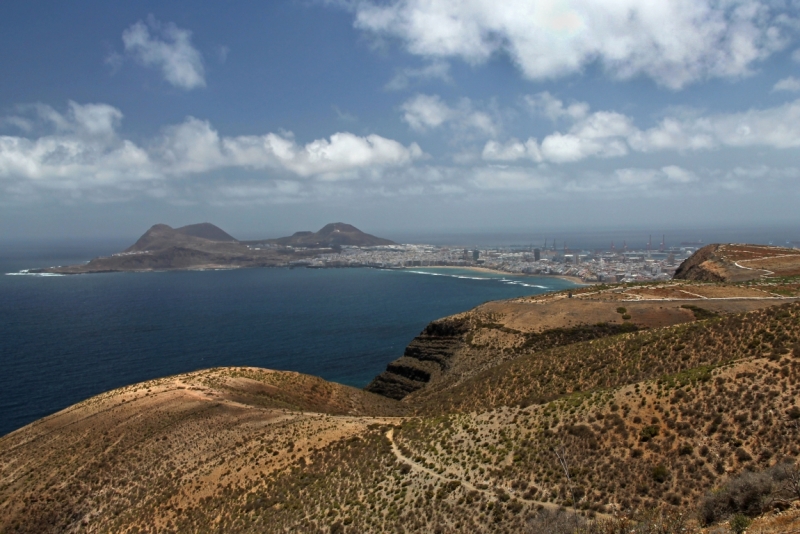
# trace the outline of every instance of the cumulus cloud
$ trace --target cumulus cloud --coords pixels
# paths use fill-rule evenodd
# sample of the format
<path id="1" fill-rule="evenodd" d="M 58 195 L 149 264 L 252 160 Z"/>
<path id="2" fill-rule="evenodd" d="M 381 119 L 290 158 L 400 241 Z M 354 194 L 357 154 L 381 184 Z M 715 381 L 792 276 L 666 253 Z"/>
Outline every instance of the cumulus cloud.
<path id="1" fill-rule="evenodd" d="M 425 95 L 419 94 L 406 102 L 400 107 L 403 112 L 403 119 L 411 128 L 421 131 L 438 127 L 455 117 L 456 112 L 445 103 L 442 100 L 438 95 Z"/>
<path id="2" fill-rule="evenodd" d="M 515 139 L 502 143 L 492 140 L 485 144 L 482 154 L 483 159 L 489 161 L 513 161 L 527 158 L 537 162 L 545 161 L 557 163 L 575 162 L 591 157 L 623 157 L 632 151 L 648 153 L 668 150 L 681 151 L 711 150 L 723 147 L 764 147 L 783 149 L 800 147 L 800 100 L 772 108 L 748 110 L 744 112 L 704 116 L 688 115 L 668 116 L 650 129 L 639 129 L 630 117 L 611 111 L 600 111 L 589 113 L 588 107 L 574 115 L 564 112 L 565 106 L 555 98 L 548 109 L 563 110 L 557 112 L 558 116 L 583 117 L 574 121 L 566 132 L 555 132 L 544 137 L 541 142 L 532 137 L 523 143 Z"/>
<path id="3" fill-rule="evenodd" d="M 800 91 L 800 79 L 791 76 L 777 82 L 774 86 L 772 90 L 773 92 L 777 91 L 781 91 L 796 92 Z"/>
<path id="4" fill-rule="evenodd" d="M 63 114 L 47 106 L 33 106 L 38 121 L 48 125 L 50 133 L 38 137 L 0 136 L 0 182 L 20 184 L 26 182 L 57 189 L 87 189 L 105 186 L 128 188 L 147 182 L 160 182 L 221 169 L 262 170 L 269 171 L 262 179 L 282 181 L 281 194 L 289 192 L 285 184 L 297 178 L 328 182 L 358 178 L 379 179 L 383 169 L 408 165 L 425 155 L 416 143 L 405 146 L 396 141 L 376 135 L 359 136 L 346 132 L 338 132 L 325 139 L 318 139 L 304 145 L 299 145 L 289 133 L 270 133 L 259 136 L 222 136 L 206 121 L 191 117 L 179 124 L 166 127 L 158 138 L 143 147 L 120 137 L 118 130 L 122 117 L 121 111 L 105 104 L 78 104 L 70 101 L 67 112 Z"/>
<path id="5" fill-rule="evenodd" d="M 792 19 L 783 3 L 764 0 L 676 0 L 667 2 L 632 0 L 570 0 L 562 2 L 534 0 L 471 0 L 466 2 L 454 0 L 391 0 L 387 1 L 366 0 L 355 3 L 355 26 L 381 39 L 391 37 L 400 39 L 411 53 L 434 59 L 457 57 L 474 64 L 485 62 L 496 53 L 506 53 L 528 79 L 537 80 L 559 77 L 580 72 L 588 65 L 597 61 L 613 76 L 623 79 L 645 74 L 668 88 L 679 89 L 692 82 L 713 77 L 736 77 L 750 74 L 753 64 L 788 45 L 793 30 Z"/>
<path id="6" fill-rule="evenodd" d="M 633 149 L 645 152 L 660 150 L 697 150 L 717 148 L 722 146 L 737 147 L 768 147 L 782 149 L 800 147 L 800 99 L 796 101 L 772 108 L 748 110 L 744 112 L 685 118 L 679 117 L 669 117 L 653 128 L 642 131 L 636 131 L 628 136 L 628 143 Z"/>
<path id="7" fill-rule="evenodd" d="M 496 135 L 499 129 L 493 118 L 488 113 L 474 109 L 472 102 L 464 97 L 454 108 L 450 106 L 437 95 L 418 94 L 401 105 L 403 119 L 413 130 L 424 131 L 437 128 L 447 123 L 460 130 L 469 130 L 490 136 Z"/>
<path id="8" fill-rule="evenodd" d="M 122 119 L 122 112 L 105 104 L 91 104 L 81 105 L 70 101 L 67 113 L 62 114 L 47 106 L 34 106 L 39 119 L 51 124 L 54 133 L 32 139 L 14 136 L 0 136 L 0 178 L 22 178 L 61 188 L 73 188 L 153 178 L 154 172 L 149 155 L 142 149 L 130 141 L 118 139 L 114 130 Z"/>
<path id="9" fill-rule="evenodd" d="M 191 44 L 191 31 L 179 28 L 172 23 L 162 24 L 151 17 L 146 24 L 140 21 L 131 26 L 123 32 L 122 37 L 126 54 L 143 65 L 160 69 L 166 81 L 176 87 L 188 90 L 206 86 L 204 65 L 202 54 Z"/>
<path id="10" fill-rule="evenodd" d="M 185 122 L 166 129 L 158 150 L 169 172 L 177 174 L 206 172 L 223 167 L 237 167 L 256 170 L 268 168 L 284 170 L 301 177 L 317 176 L 329 180 L 344 179 L 354 177 L 353 171 L 369 168 L 408 164 L 424 155 L 416 142 L 407 147 L 395 141 L 374 134 L 362 137 L 346 132 L 335 133 L 328 139 L 315 140 L 303 146 L 299 145 L 289 136 L 272 133 L 260 136 L 222 137 L 208 122 L 189 117 Z"/>

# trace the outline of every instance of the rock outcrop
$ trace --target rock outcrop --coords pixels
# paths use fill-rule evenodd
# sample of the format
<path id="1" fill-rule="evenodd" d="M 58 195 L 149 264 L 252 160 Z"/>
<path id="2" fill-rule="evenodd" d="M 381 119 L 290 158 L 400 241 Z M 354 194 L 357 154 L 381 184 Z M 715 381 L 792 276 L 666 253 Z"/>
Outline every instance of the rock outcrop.
<path id="1" fill-rule="evenodd" d="M 433 380 L 442 376 L 450 366 L 450 362 L 458 348 L 462 346 L 468 327 L 465 321 L 454 319 L 443 319 L 429 324 L 406 348 L 403 356 L 389 364 L 386 370 L 375 378 L 365 389 L 370 392 L 390 398 L 399 400 L 424 387 Z"/>
<path id="2" fill-rule="evenodd" d="M 762 245 L 738 244 L 712 244 L 701 248 L 681 264 L 674 275 L 674 279 L 713 282 L 740 282 L 775 276 L 797 276 L 800 272 L 800 251 L 796 249 Z"/>

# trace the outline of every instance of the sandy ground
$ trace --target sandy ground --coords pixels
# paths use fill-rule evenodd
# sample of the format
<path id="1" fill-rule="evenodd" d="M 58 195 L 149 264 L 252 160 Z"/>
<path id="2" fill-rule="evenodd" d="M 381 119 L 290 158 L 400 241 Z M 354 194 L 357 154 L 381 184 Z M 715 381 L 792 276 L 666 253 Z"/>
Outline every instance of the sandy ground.
<path id="1" fill-rule="evenodd" d="M 435 269 L 454 269 L 465 270 L 510 276 L 529 277 L 540 277 L 547 278 L 549 277 L 563 279 L 579 285 L 591 285 L 598 284 L 598 282 L 587 282 L 578 277 L 558 275 L 540 274 L 514 273 L 484 267 L 466 266 L 427 266 L 425 267 L 406 267 L 405 269 L 412 270 L 416 268 Z"/>

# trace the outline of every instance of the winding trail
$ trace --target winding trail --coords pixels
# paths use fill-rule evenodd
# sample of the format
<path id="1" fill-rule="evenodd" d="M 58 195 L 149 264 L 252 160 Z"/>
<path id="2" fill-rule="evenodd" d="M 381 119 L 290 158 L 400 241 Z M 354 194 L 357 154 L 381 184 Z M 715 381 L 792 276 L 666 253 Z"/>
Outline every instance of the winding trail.
<path id="1" fill-rule="evenodd" d="M 392 451 L 398 461 L 408 464 L 413 471 L 425 473 L 430 476 L 446 482 L 458 482 L 467 490 L 481 493 L 491 499 L 498 499 L 498 490 L 502 490 L 518 500 L 533 505 L 539 506 L 554 511 L 563 507 L 550 502 L 526 499 L 516 492 L 507 488 L 482 489 L 463 479 L 449 478 L 442 475 L 418 463 L 404 455 L 395 441 L 393 434 L 395 429 L 390 429 L 385 435 L 390 442 Z M 596 517 L 602 519 L 607 519 L 612 517 L 611 515 L 597 512 Z M 578 514 L 579 511 L 571 507 L 564 507 Z"/>

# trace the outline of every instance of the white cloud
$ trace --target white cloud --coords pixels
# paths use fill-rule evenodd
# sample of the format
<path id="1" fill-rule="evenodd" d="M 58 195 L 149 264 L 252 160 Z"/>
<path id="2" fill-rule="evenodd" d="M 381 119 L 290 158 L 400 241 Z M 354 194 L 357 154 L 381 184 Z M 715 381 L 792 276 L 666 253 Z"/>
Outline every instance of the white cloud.
<path id="1" fill-rule="evenodd" d="M 152 183 L 221 169 L 272 170 L 261 179 L 289 182 L 298 177 L 328 182 L 355 178 L 380 179 L 384 169 L 409 165 L 425 156 L 416 142 L 405 146 L 393 140 L 376 135 L 359 136 L 346 132 L 335 133 L 328 139 L 319 139 L 303 145 L 297 144 L 291 135 L 287 133 L 231 137 L 221 136 L 208 122 L 190 117 L 182 123 L 166 127 L 159 138 L 143 148 L 119 136 L 117 130 L 123 115 L 117 108 L 103 104 L 78 104 L 70 101 L 68 113 L 62 114 L 47 106 L 38 106 L 31 108 L 50 125 L 52 133 L 38 137 L 0 136 L 0 182 L 16 184 L 28 182 L 55 189 L 88 189 L 107 186 L 129 188 L 146 181 Z M 289 190 L 282 185 L 284 194 Z"/>
<path id="2" fill-rule="evenodd" d="M 388 90 L 396 91 L 405 89 L 414 83 L 436 80 L 447 82 L 451 81 L 449 71 L 450 65 L 446 62 L 440 61 L 436 61 L 421 68 L 416 69 L 412 68 L 407 68 L 399 70 L 392 79 L 384 86 Z"/>
<path id="3" fill-rule="evenodd" d="M 39 105 L 34 107 L 38 116 L 54 126 L 55 133 L 32 139 L 14 136 L 0 136 L 0 178 L 23 178 L 64 188 L 80 188 L 81 184 L 90 185 L 116 183 L 120 181 L 135 181 L 152 178 L 155 173 L 148 154 L 132 142 L 118 139 L 115 130 L 122 118 L 122 112 L 106 104 L 91 104 L 81 105 L 70 101 L 67 114 L 63 115 L 48 106 Z"/>
<path id="4" fill-rule="evenodd" d="M 643 130 L 635 126 L 631 118 L 615 112 L 601 111 L 591 113 L 573 123 L 566 133 L 555 132 L 544 137 L 540 144 L 536 138 L 530 138 L 523 144 L 514 139 L 504 144 L 493 140 L 486 143 L 482 155 L 486 161 L 511 161 L 528 158 L 534 161 L 547 161 L 557 163 L 575 162 L 591 157 L 622 157 L 632 151 L 648 153 L 662 151 L 696 151 L 717 149 L 723 147 L 761 147 L 784 149 L 800 147 L 800 100 L 776 107 L 735 113 L 704 116 L 687 114 L 667 117 L 654 127 Z"/>
<path id="5" fill-rule="evenodd" d="M 456 111 L 443 102 L 438 95 L 428 95 L 418 94 L 413 98 L 404 103 L 401 107 L 403 114 L 403 120 L 416 130 L 422 131 L 440 126 L 444 123 L 452 119 L 457 115 Z"/>
<path id="6" fill-rule="evenodd" d="M 205 86 L 205 72 L 202 54 L 191 44 L 191 31 L 179 28 L 172 23 L 162 24 L 151 17 L 147 25 L 140 21 L 134 24 L 123 32 L 122 37 L 126 54 L 134 58 L 143 65 L 159 68 L 167 82 L 174 86 L 188 90 Z M 155 35 L 151 36 L 151 29 Z"/>
<path id="7" fill-rule="evenodd" d="M 663 120 L 656 127 L 642 131 L 636 131 L 629 135 L 627 139 L 629 145 L 636 150 L 646 152 L 661 150 L 698 150 L 718 148 L 723 146 L 734 147 L 768 147 L 782 149 L 800 147 L 800 100 L 771 108 L 749 110 L 744 112 L 685 118 L 681 117 L 670 117 Z"/>
<path id="8" fill-rule="evenodd" d="M 579 72 L 597 60 L 615 77 L 624 78 L 644 75 L 669 88 L 678 89 L 690 83 L 712 77 L 736 77 L 750 74 L 753 62 L 762 60 L 788 44 L 793 20 L 782 3 L 759 0 L 683 0 L 661 1 L 621 0 L 509 0 L 502 2 L 491 0 L 392 0 L 388 1 L 367 0 L 355 3 L 356 15 L 355 26 L 379 38 L 392 37 L 401 39 L 411 53 L 434 59 L 457 57 L 474 64 L 485 62 L 497 52 L 508 54 L 526 78 L 537 80 L 559 77 Z"/>
<path id="9" fill-rule="evenodd" d="M 456 107 L 451 107 L 437 95 L 418 94 L 402 104 L 403 119 L 413 130 L 424 131 L 437 128 L 448 123 L 460 131 L 467 130 L 475 131 L 492 137 L 498 133 L 499 127 L 488 113 L 474 109 L 471 101 L 465 98 L 460 101 Z"/>
<path id="10" fill-rule="evenodd" d="M 397 142 L 374 134 L 362 137 L 346 132 L 335 133 L 329 139 L 319 139 L 300 147 L 291 137 L 273 133 L 257 136 L 222 137 L 211 126 L 209 122 L 190 117 L 184 123 L 167 128 L 158 150 L 169 172 L 174 174 L 199 173 L 226 167 L 236 167 L 248 169 L 270 169 L 284 170 L 301 177 L 315 176 L 328 180 L 355 178 L 354 171 L 378 167 L 404 165 L 424 156 L 416 142 L 407 147 Z"/>
<path id="11" fill-rule="evenodd" d="M 543 158 L 537 142 L 532 138 L 523 143 L 516 139 L 511 139 L 508 143 L 502 144 L 493 140 L 488 141 L 484 147 L 482 154 L 483 159 L 489 161 L 513 161 L 521 159 L 529 159 L 535 162 L 541 162 Z"/>
<path id="12" fill-rule="evenodd" d="M 800 91 L 800 79 L 790 76 L 777 82 L 773 87 L 772 91 L 781 91 L 796 92 Z"/>

